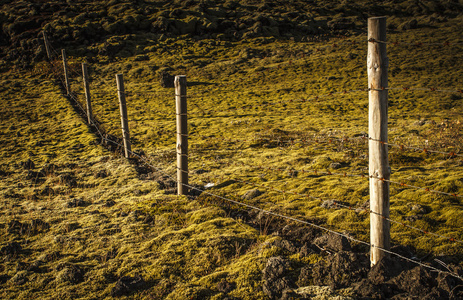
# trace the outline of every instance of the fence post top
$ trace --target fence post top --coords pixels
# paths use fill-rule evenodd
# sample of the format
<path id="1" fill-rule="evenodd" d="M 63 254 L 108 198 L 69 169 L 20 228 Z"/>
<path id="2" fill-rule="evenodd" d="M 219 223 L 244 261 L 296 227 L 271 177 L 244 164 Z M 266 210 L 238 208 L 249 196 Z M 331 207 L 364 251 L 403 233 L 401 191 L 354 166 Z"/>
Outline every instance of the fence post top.
<path id="1" fill-rule="evenodd" d="M 174 84 L 175 86 L 182 85 L 182 84 L 186 85 L 187 81 L 187 76 L 185 75 L 177 75 L 176 77 L 175 75 Z"/>
<path id="2" fill-rule="evenodd" d="M 370 17 L 367 19 L 372 20 L 381 19 L 385 19 L 388 17 L 384 16 L 380 16 L 376 17 Z"/>

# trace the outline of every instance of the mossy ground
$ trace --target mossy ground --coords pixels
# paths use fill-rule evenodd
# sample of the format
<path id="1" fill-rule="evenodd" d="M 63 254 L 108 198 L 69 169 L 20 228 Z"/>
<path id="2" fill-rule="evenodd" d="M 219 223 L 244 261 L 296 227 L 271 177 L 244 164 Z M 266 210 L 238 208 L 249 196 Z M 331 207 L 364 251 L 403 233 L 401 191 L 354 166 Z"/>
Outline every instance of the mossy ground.
<path id="1" fill-rule="evenodd" d="M 269 216 L 259 230 L 229 216 L 228 210 L 215 199 L 204 194 L 195 199 L 176 196 L 161 188 L 162 174 L 154 172 L 143 179 L 131 162 L 105 150 L 48 76 L 37 72 L 4 72 L 2 76 L 0 219 L 2 248 L 16 241 L 22 249 L 4 254 L 0 269 L 3 299 L 109 298 L 116 279 L 141 274 L 147 283 L 146 289 L 126 297 L 149 299 L 222 299 L 227 296 L 216 289 L 222 278 L 237 285 L 230 295 L 244 299 L 262 299 L 262 271 L 269 256 L 286 255 L 295 267 L 319 260 L 319 256 L 304 258 L 271 245 L 277 237 L 265 235 L 266 223 L 277 221 Z M 135 151 L 143 149 L 153 164 L 175 175 L 175 123 L 174 90 L 159 87 L 158 75 L 166 67 L 172 74 L 187 75 L 189 84 L 190 180 L 195 185 L 215 184 L 211 192 L 277 212 L 315 222 L 365 241 L 369 239 L 369 215 L 344 209 L 321 208 L 323 200 L 334 199 L 353 207 L 363 207 L 368 200 L 368 178 L 322 175 L 327 171 L 351 174 L 368 174 L 368 144 L 362 140 L 343 142 L 342 138 L 360 136 L 368 132 L 368 93 L 363 91 L 341 93 L 366 88 L 366 35 L 317 43 L 260 38 L 234 42 L 215 40 L 196 41 L 188 37 L 154 42 L 138 50 L 143 57 L 122 53 L 114 58 L 94 57 L 90 66 L 94 113 L 109 133 L 120 137 L 120 124 L 115 75 L 121 73 L 125 75 L 130 130 Z M 389 93 L 389 140 L 397 144 L 412 145 L 436 151 L 462 153 L 462 94 L 425 91 L 393 91 Z M 463 80 L 458 65 L 463 60 L 462 45 L 442 46 L 461 34 L 461 19 L 454 19 L 443 26 L 424 27 L 403 32 L 393 31 L 388 40 L 434 42 L 440 45 L 407 46 L 389 45 L 390 87 L 463 88 Z M 391 219 L 463 241 L 461 199 L 398 186 L 391 184 Z M 462 158 L 391 147 L 390 152 L 392 180 L 450 193 L 463 194 Z M 446 262 L 460 263 L 463 254 L 461 244 L 425 234 L 394 224 L 391 229 L 392 243 L 414 247 L 419 256 L 445 257 Z M 259 187 L 263 194 L 251 200 L 244 200 L 240 197 L 255 186 L 248 183 L 313 196 L 321 200 L 285 194 Z M 75 76 L 85 58 L 70 57 L 73 91 L 82 92 L 82 80 Z M 20 163 L 30 159 L 36 166 L 27 171 Z M 128 35 L 117 38 L 137 44 L 134 36 Z"/>

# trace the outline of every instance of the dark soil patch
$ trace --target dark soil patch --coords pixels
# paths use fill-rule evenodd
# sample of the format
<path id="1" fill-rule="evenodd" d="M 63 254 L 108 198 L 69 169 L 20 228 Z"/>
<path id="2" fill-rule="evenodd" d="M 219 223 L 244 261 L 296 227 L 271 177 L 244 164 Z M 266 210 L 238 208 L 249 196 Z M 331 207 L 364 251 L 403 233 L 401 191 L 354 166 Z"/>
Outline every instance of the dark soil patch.
<path id="1" fill-rule="evenodd" d="M 236 287 L 236 283 L 227 281 L 228 280 L 224 279 L 222 281 L 217 284 L 217 290 L 221 292 L 226 294 L 235 289 Z"/>
<path id="2" fill-rule="evenodd" d="M 66 207 L 70 208 L 79 207 L 83 207 L 89 204 L 82 199 L 80 198 L 74 198 L 67 202 Z"/>
<path id="3" fill-rule="evenodd" d="M 22 249 L 21 245 L 17 242 L 11 242 L 5 245 L 0 248 L 0 253 L 1 255 L 12 256 L 17 256 L 22 250 Z"/>
<path id="4" fill-rule="evenodd" d="M 58 176 L 60 184 L 62 184 L 72 188 L 75 187 L 77 187 L 77 181 L 71 173 L 64 173 Z"/>
<path id="5" fill-rule="evenodd" d="M 66 266 L 61 266 L 57 267 L 57 271 L 59 271 L 58 275 L 56 277 L 57 282 L 66 283 L 76 284 L 82 281 L 84 273 L 80 267 L 73 265 L 64 265 Z"/>
<path id="6" fill-rule="evenodd" d="M 117 281 L 115 286 L 112 288 L 111 292 L 111 296 L 114 297 L 119 297 L 124 295 L 128 295 L 133 292 L 137 291 L 145 286 L 145 282 L 141 276 L 138 275 L 134 277 L 126 276 L 122 277 Z"/>
<path id="7" fill-rule="evenodd" d="M 263 290 L 270 298 L 275 299 L 280 298 L 284 290 L 291 289 L 289 288 L 295 287 L 295 284 L 287 274 L 290 268 L 290 263 L 282 257 L 273 257 L 268 260 L 266 265 L 263 271 L 263 277 L 264 281 Z"/>

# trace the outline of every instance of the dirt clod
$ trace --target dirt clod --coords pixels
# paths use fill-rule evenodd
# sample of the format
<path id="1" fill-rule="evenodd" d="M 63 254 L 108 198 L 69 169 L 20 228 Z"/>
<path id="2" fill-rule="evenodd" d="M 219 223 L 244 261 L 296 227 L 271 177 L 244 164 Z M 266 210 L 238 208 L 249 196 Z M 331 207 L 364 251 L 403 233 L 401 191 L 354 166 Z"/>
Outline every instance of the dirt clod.
<path id="1" fill-rule="evenodd" d="M 60 184 L 67 185 L 65 186 L 71 187 L 75 187 L 77 186 L 77 182 L 75 178 L 69 173 L 65 173 L 63 174 L 62 174 L 58 177 L 59 179 Z"/>
<path id="2" fill-rule="evenodd" d="M 85 206 L 87 204 L 83 199 L 79 198 L 74 198 L 72 199 L 66 203 L 66 207 L 68 208 L 81 207 Z"/>
<path id="3" fill-rule="evenodd" d="M 314 240 L 314 244 L 315 244 L 322 249 L 325 249 L 337 252 L 340 251 L 349 251 L 351 250 L 351 246 L 349 241 L 346 237 L 338 235 L 332 234 L 326 234 Z"/>
<path id="4" fill-rule="evenodd" d="M 19 254 L 20 253 L 22 249 L 21 245 L 17 242 L 11 242 L 1 247 L 0 250 L 0 254 L 5 255 L 11 256 L 15 256 Z"/>
<path id="5" fill-rule="evenodd" d="M 78 266 L 72 265 L 68 265 L 61 269 L 61 270 L 56 277 L 56 281 L 62 283 L 66 283 L 66 282 L 74 284 L 81 282 L 83 279 L 83 272 Z"/>
<path id="6" fill-rule="evenodd" d="M 262 192 L 257 189 L 253 189 L 248 191 L 241 197 L 246 200 L 250 200 L 255 198 L 263 194 L 263 192 Z"/>
<path id="7" fill-rule="evenodd" d="M 114 297 L 118 297 L 123 295 L 127 295 L 141 288 L 145 285 L 145 282 L 141 276 L 138 275 L 134 277 L 126 276 L 122 277 L 117 281 L 115 286 L 112 288 L 111 292 L 111 296 Z"/>
<path id="8" fill-rule="evenodd" d="M 20 162 L 20 166 L 24 169 L 26 170 L 30 170 L 35 168 L 35 166 L 34 162 L 30 159 L 27 160 L 23 162 Z"/>
<path id="9" fill-rule="evenodd" d="M 164 71 L 160 73 L 160 83 L 163 88 L 173 88 L 174 86 L 174 76 L 170 74 L 166 71 Z"/>
<path id="10" fill-rule="evenodd" d="M 298 281 L 298 286 L 313 285 L 320 285 L 329 286 L 335 289 L 337 288 L 346 287 L 366 276 L 369 270 L 370 261 L 367 255 L 354 253 L 345 251 L 341 251 L 335 254 L 327 256 L 325 260 L 319 262 L 313 265 L 309 265 L 303 268 L 302 269 Z"/>
<path id="11" fill-rule="evenodd" d="M 94 174 L 94 177 L 97 178 L 105 178 L 109 176 L 110 176 L 110 174 L 107 170 L 103 169 L 103 170 L 96 171 Z"/>
<path id="12" fill-rule="evenodd" d="M 263 276 L 264 282 L 263 289 L 264 293 L 268 295 L 272 299 L 280 298 L 284 290 L 292 288 L 294 284 L 289 277 L 285 276 L 290 266 L 289 262 L 282 257 L 278 256 L 269 258 L 265 267 L 263 271 Z"/>
<path id="13" fill-rule="evenodd" d="M 226 279 L 222 279 L 217 285 L 217 290 L 223 293 L 228 293 L 236 288 L 236 283 L 227 281 Z"/>

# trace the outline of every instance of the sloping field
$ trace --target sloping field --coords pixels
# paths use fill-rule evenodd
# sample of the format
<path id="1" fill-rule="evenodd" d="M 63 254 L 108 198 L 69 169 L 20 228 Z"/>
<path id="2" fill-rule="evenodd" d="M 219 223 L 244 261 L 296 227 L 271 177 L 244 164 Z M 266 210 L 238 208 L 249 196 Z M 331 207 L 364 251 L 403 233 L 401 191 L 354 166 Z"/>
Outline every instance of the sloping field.
<path id="1" fill-rule="evenodd" d="M 0 183 L 0 294 L 3 299 L 100 299 L 116 297 L 123 299 L 296 299 L 420 298 L 441 299 L 461 297 L 463 232 L 461 228 L 463 183 L 462 80 L 459 64 L 463 62 L 461 16 L 428 15 L 412 19 L 405 13 L 388 19 L 389 95 L 389 157 L 391 168 L 391 258 L 369 270 L 368 91 L 366 65 L 367 42 L 365 23 L 359 16 L 343 35 L 313 34 L 314 39 L 300 38 L 304 31 L 293 27 L 292 36 L 250 33 L 243 27 L 237 39 L 211 31 L 202 36 L 197 32 L 131 33 L 130 28 L 90 45 L 76 45 L 62 37 L 69 56 L 71 87 L 81 105 L 85 107 L 80 63 L 88 62 L 94 114 L 109 136 L 121 137 L 120 121 L 115 74 L 124 74 L 132 148 L 144 160 L 122 158 L 120 149 L 103 144 L 93 126 L 88 127 L 77 106 L 61 94 L 61 62 L 26 62 L 31 65 L 21 68 L 22 57 L 13 64 L 5 57 L 1 64 Z M 175 89 L 160 87 L 160 74 L 188 75 L 189 179 L 194 189 L 189 196 L 176 196 L 176 162 Z M 60 53 L 59 28 L 52 23 L 50 43 L 54 53 Z M 77 19 L 63 28 L 83 25 Z"/>

